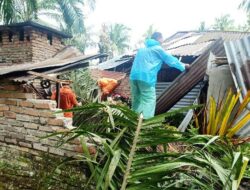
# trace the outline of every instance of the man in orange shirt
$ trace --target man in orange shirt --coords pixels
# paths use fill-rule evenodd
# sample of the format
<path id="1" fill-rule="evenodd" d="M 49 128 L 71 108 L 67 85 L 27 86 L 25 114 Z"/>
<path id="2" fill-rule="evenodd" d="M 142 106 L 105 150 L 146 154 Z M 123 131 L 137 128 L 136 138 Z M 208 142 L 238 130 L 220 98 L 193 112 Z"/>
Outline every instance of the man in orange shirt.
<path id="1" fill-rule="evenodd" d="M 79 105 L 76 99 L 76 95 L 75 94 L 70 87 L 69 84 L 63 84 L 63 85 L 60 89 L 60 108 L 63 110 L 71 109 L 75 106 L 77 106 Z M 67 117 L 71 118 L 73 117 L 73 113 L 71 112 L 64 112 L 64 116 Z M 51 98 L 52 100 L 56 100 L 56 91 L 53 91 Z"/>

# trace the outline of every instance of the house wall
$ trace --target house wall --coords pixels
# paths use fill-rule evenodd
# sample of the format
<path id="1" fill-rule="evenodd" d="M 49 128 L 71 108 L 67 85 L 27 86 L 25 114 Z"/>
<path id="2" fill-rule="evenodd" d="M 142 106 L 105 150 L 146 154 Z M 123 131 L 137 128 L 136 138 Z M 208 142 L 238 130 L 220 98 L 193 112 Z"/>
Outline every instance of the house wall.
<path id="1" fill-rule="evenodd" d="M 59 141 L 59 136 L 55 136 L 43 139 L 40 138 L 50 135 L 55 132 L 59 132 L 70 131 L 67 127 L 71 121 L 71 118 L 67 118 L 63 117 L 63 113 L 55 113 L 59 110 L 56 107 L 56 101 L 36 99 L 35 94 L 31 93 L 25 88 L 17 84 L 10 81 L 2 80 L 0 83 L 0 147 L 6 147 L 10 149 L 15 149 L 19 151 L 35 155 L 37 155 L 42 152 L 45 152 L 61 156 L 75 156 L 83 151 L 80 145 L 79 139 L 74 140 L 57 148 L 56 147 Z M 92 154 L 95 150 L 94 147 L 90 144 L 89 149 Z"/>
<path id="2" fill-rule="evenodd" d="M 25 37 L 24 41 L 20 41 L 19 38 L 19 34 L 16 30 L 16 32 L 12 32 L 13 36 L 11 41 L 9 41 L 9 31 L 2 31 L 1 33 L 0 48 L 0 65 L 4 65 L 5 64 L 9 65 L 19 63 L 27 62 L 31 62 L 32 60 L 32 50 L 31 41 L 28 41 Z M 29 36 L 29 31 L 25 30 L 24 34 L 26 37 Z"/>
<path id="3" fill-rule="evenodd" d="M 44 60 L 50 58 L 54 55 L 66 45 L 64 45 L 62 44 L 62 40 L 60 37 L 53 35 L 52 36 L 52 45 L 47 38 L 47 33 L 45 32 L 33 30 L 31 33 L 32 39 L 31 38 L 32 46 L 32 61 L 35 62 Z"/>
<path id="4" fill-rule="evenodd" d="M 129 76 L 127 76 L 123 79 L 122 79 L 120 84 L 114 91 L 114 93 L 117 93 L 121 95 L 126 97 L 130 97 L 130 87 L 129 80 Z"/>
<path id="5" fill-rule="evenodd" d="M 24 38 L 22 42 L 20 39 L 20 30 L 12 30 L 11 32 L 13 35 L 10 41 L 9 36 L 10 30 L 1 31 L 0 36 L 0 65 L 4 65 L 21 64 L 25 62 L 35 62 L 44 60 L 50 58 L 63 48 L 62 39 L 56 35 L 52 35 L 52 45 L 48 40 L 46 31 L 40 31 L 33 28 L 24 28 Z"/>

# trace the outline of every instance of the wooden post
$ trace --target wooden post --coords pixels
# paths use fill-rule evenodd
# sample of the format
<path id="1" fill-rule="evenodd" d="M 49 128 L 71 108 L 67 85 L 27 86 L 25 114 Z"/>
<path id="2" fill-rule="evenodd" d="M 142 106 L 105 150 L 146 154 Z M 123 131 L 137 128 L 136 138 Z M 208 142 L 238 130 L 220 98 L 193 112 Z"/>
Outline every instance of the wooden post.
<path id="1" fill-rule="evenodd" d="M 57 108 L 60 108 L 60 83 L 57 82 L 56 85 L 56 96 Z"/>

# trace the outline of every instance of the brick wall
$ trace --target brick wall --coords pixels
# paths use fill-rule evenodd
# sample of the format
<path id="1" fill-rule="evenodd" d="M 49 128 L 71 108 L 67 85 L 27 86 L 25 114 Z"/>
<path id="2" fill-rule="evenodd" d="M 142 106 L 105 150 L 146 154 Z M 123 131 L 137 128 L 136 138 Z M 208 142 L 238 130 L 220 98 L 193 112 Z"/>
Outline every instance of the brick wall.
<path id="1" fill-rule="evenodd" d="M 10 31 L 4 30 L 6 31 L 1 31 L 0 52 L 0 65 L 4 65 L 21 64 L 25 62 L 35 62 L 44 60 L 50 58 L 65 46 L 61 42 L 61 38 L 55 35 L 52 35 L 52 43 L 51 45 L 47 37 L 47 32 L 43 31 L 39 31 L 35 29 L 31 28 L 24 28 L 24 37 L 23 41 L 20 41 L 20 31 L 16 30 L 17 31 L 11 31 L 12 35 L 11 41 L 9 38 Z"/>
<path id="2" fill-rule="evenodd" d="M 59 36 L 52 35 L 52 45 L 47 38 L 47 33 L 33 30 L 31 33 L 32 35 L 32 41 L 31 39 L 32 45 L 32 52 L 33 56 L 32 59 L 34 62 L 39 61 L 41 61 L 50 58 L 54 55 L 60 50 L 64 47 L 64 46 L 61 41 L 61 38 L 57 37 Z"/>
<path id="3" fill-rule="evenodd" d="M 0 81 L 0 146 L 14 148 L 20 151 L 32 154 L 37 155 L 41 152 L 49 152 L 49 153 L 61 156 L 74 156 L 81 152 L 82 150 L 80 146 L 79 140 L 75 140 L 60 147 L 61 148 L 55 148 L 59 141 L 59 136 L 55 136 L 43 139 L 40 139 L 55 132 L 69 131 L 68 126 L 72 119 L 63 117 L 63 113 L 55 113 L 59 110 L 56 107 L 56 102 L 51 100 L 41 100 L 35 99 L 35 95 L 31 93 L 27 93 L 19 86 L 9 81 Z M 92 153 L 95 149 L 90 144 L 89 149 Z"/>
<path id="4" fill-rule="evenodd" d="M 2 42 L 0 42 L 0 65 L 5 64 L 11 65 L 11 64 L 27 62 L 31 62 L 32 60 L 32 50 L 31 41 L 29 41 L 26 39 L 23 40 L 25 41 L 20 41 L 19 38 L 19 33 L 17 32 L 12 32 L 13 36 L 11 41 L 9 41 L 9 31 L 3 31 L 1 32 L 2 38 Z M 23 34 L 27 37 L 29 35 L 29 31 L 26 30 Z"/>
<path id="5" fill-rule="evenodd" d="M 130 89 L 129 80 L 129 76 L 127 76 L 123 79 L 122 80 L 119 86 L 115 89 L 114 93 L 117 93 L 121 95 L 126 97 L 130 97 Z"/>

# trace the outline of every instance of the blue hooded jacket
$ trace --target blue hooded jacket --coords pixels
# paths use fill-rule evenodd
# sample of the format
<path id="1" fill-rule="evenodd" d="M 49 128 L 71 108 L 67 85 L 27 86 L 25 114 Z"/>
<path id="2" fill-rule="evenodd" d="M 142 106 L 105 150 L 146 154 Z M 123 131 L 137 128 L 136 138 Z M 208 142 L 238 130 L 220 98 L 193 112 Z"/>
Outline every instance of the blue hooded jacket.
<path id="1" fill-rule="evenodd" d="M 153 39 L 147 39 L 145 43 L 146 47 L 144 48 L 139 49 L 137 53 L 132 67 L 130 76 L 130 80 L 138 80 L 143 81 L 147 83 L 151 86 L 155 86 L 157 79 L 157 75 L 159 70 L 161 69 L 162 63 L 165 63 L 171 67 L 173 67 L 181 71 L 185 71 L 185 64 L 181 63 L 176 57 L 174 57 L 168 53 L 161 47 L 159 42 Z"/>

